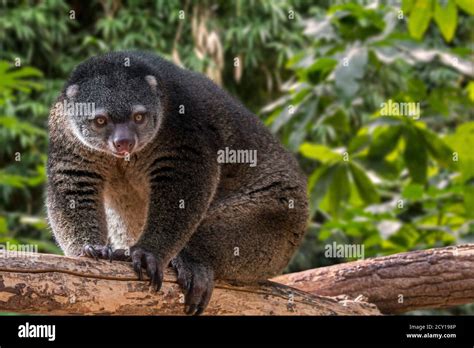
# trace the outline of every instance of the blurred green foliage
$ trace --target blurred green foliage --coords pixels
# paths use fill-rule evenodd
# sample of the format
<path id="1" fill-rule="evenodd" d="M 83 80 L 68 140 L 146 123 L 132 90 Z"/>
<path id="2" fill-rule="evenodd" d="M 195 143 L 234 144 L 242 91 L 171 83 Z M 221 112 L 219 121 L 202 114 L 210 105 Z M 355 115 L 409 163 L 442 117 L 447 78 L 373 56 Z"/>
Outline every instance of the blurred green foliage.
<path id="1" fill-rule="evenodd" d="M 324 246 L 333 242 L 365 245 L 365 257 L 473 241 L 474 233 L 474 89 L 472 61 L 473 27 L 473 5 L 464 0 L 426 0 L 384 1 L 374 6 L 372 1 L 322 1 L 272 0 L 200 1 L 180 0 L 134 1 L 97 1 L 83 2 L 56 0 L 39 1 L 0 2 L 0 242 L 36 242 L 43 251 L 60 252 L 53 242 L 44 220 L 43 191 L 47 142 L 46 124 L 48 109 L 74 66 L 88 57 L 111 50 L 138 49 L 154 51 L 189 68 L 209 75 L 253 110 L 298 158 L 309 179 L 311 220 L 305 241 L 287 270 L 294 271 L 344 261 L 324 257 Z M 397 112 L 383 116 L 383 105 L 389 103 L 418 103 L 420 111 L 410 117 Z"/>
<path id="2" fill-rule="evenodd" d="M 473 23 L 469 13 L 452 1 L 445 3 L 433 1 L 403 1 L 403 8 L 396 5 L 364 6 L 348 2 L 335 5 L 323 10 L 314 9 L 315 15 L 302 24 L 310 42 L 287 61 L 285 67 L 294 72 L 283 86 L 284 94 L 263 109 L 267 124 L 291 150 L 300 154 L 302 166 L 309 175 L 309 189 L 312 221 L 307 239 L 325 245 L 333 242 L 365 245 L 365 257 L 472 241 L 474 235 L 473 176 L 474 165 L 469 145 L 473 138 L 472 52 L 467 48 L 473 37 L 468 28 Z M 383 116 L 383 105 L 389 103 L 419 103 L 420 110 L 411 117 L 394 112 L 389 116 Z M 455 26 L 446 34 L 445 21 L 428 21 L 439 6 L 451 6 L 456 14 Z M 313 248 L 302 248 L 303 255 L 296 256 L 290 270 L 310 267 L 315 260 Z M 425 22 L 416 24 L 421 15 Z M 320 259 L 326 262 L 319 248 Z"/>

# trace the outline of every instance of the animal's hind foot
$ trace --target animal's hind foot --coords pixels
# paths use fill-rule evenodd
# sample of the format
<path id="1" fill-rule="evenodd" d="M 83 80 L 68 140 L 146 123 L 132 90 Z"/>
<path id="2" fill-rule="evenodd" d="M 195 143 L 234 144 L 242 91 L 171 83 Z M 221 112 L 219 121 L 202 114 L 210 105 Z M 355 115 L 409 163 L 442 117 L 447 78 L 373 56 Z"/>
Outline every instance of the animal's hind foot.
<path id="1" fill-rule="evenodd" d="M 211 267 L 202 264 L 185 257 L 178 255 L 171 263 L 177 274 L 177 279 L 178 283 L 182 289 L 185 296 L 185 313 L 189 315 L 199 315 L 203 313 L 210 300 L 214 286 L 214 273 Z"/>

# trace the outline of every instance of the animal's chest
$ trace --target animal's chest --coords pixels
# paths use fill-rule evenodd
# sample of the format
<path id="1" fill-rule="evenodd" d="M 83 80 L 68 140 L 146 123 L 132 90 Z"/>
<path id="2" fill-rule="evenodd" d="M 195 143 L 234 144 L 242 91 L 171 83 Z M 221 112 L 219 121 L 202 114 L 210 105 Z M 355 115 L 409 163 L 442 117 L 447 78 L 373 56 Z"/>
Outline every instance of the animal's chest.
<path id="1" fill-rule="evenodd" d="M 126 248 L 135 243 L 143 230 L 148 211 L 149 191 L 149 187 L 146 179 L 128 172 L 124 171 L 110 175 L 104 189 L 104 197 L 105 209 L 109 238 L 113 245 L 117 248 Z"/>

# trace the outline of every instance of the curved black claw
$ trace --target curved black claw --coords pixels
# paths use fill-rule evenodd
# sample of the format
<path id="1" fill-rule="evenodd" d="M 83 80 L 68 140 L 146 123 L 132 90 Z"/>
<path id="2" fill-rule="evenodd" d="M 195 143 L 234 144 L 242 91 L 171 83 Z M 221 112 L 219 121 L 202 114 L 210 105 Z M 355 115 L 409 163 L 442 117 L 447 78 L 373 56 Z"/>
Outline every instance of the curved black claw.
<path id="1" fill-rule="evenodd" d="M 163 280 L 163 269 L 162 264 L 152 253 L 145 250 L 139 247 L 131 247 L 130 250 L 130 255 L 132 263 L 134 270 L 137 274 L 140 280 L 143 280 L 143 275 L 142 268 L 146 268 L 145 269 L 150 280 L 150 285 L 155 291 L 159 291 L 161 288 Z"/>
<path id="2" fill-rule="evenodd" d="M 83 248 L 82 255 L 80 256 L 84 256 L 93 258 L 96 260 L 101 259 L 105 259 L 110 261 L 111 263 L 114 258 L 114 253 L 111 247 L 112 246 L 106 245 L 107 246 L 100 245 L 96 245 L 86 244 Z"/>
<path id="3" fill-rule="evenodd" d="M 214 287 L 214 273 L 211 268 L 196 262 L 184 259 L 179 256 L 171 262 L 177 273 L 177 280 L 185 295 L 185 313 L 189 315 L 201 315 L 209 303 Z"/>

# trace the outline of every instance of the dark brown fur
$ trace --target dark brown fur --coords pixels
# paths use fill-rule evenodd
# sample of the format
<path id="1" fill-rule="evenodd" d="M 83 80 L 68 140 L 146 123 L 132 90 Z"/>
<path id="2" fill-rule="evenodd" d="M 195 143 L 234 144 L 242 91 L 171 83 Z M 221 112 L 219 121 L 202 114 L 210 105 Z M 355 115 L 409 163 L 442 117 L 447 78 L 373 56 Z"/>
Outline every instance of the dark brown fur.
<path id="1" fill-rule="evenodd" d="M 71 129 L 68 118 L 53 107 L 49 120 L 50 134 L 47 199 L 48 217 L 56 239 L 66 255 L 81 255 L 84 245 L 106 245 L 108 240 L 116 248 L 139 247 L 153 254 L 163 267 L 172 262 L 186 291 L 200 297 L 210 297 L 214 278 L 249 282 L 268 278 L 281 272 L 287 264 L 302 238 L 306 228 L 307 212 L 306 182 L 295 160 L 268 131 L 257 117 L 247 110 L 243 105 L 202 75 L 181 69 L 158 57 L 146 53 L 120 52 L 90 59 L 76 69 L 66 87 L 76 83 L 82 88 L 95 88 L 82 83 L 92 76 L 114 74 L 113 69 L 127 69 L 115 63 L 129 56 L 134 69 L 125 73 L 156 76 L 163 110 L 160 128 L 152 141 L 140 151 L 132 154 L 129 162 L 89 148 L 80 141 Z M 257 166 L 251 167 L 248 163 L 224 164 L 217 162 L 217 151 L 227 148 L 257 150 Z M 204 307 L 209 299 L 186 301 Z M 185 107 L 185 115 L 177 113 L 180 105 Z M 66 99 L 64 91 L 58 100 Z"/>

